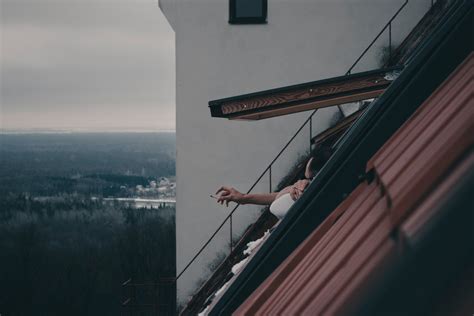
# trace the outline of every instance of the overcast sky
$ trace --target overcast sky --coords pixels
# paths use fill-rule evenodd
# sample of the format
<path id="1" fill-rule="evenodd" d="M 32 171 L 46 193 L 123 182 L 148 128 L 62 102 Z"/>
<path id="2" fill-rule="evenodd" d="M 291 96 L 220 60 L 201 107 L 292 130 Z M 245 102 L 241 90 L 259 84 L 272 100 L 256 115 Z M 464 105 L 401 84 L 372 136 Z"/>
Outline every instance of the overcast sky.
<path id="1" fill-rule="evenodd" d="M 139 129 L 158 130 L 175 128 L 174 88 L 174 34 L 157 5 L 157 0 L 1 0 L 1 65 L 0 124 L 3 129 L 75 129 L 98 130 L 134 130 Z"/>

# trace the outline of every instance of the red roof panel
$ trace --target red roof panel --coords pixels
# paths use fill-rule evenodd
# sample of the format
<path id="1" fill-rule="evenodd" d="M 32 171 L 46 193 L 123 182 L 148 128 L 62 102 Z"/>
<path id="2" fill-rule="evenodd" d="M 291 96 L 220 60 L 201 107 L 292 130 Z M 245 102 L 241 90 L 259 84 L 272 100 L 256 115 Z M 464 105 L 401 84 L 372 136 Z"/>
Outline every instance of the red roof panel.
<path id="1" fill-rule="evenodd" d="M 474 64 L 472 53 L 379 151 L 368 163 L 368 170 L 374 169 L 377 181 L 367 184 L 360 184 L 340 206 L 299 246 L 236 311 L 233 315 L 296 315 L 343 314 L 351 302 L 355 302 L 362 291 L 379 272 L 383 272 L 393 255 L 403 255 L 404 248 L 398 248 L 400 240 L 391 239 L 391 233 L 397 226 L 405 240 L 411 240 L 424 226 L 435 213 L 436 204 L 459 179 L 465 171 L 474 166 L 473 154 L 468 155 L 474 142 L 474 107 L 472 100 L 472 68 Z"/>
<path id="2" fill-rule="evenodd" d="M 436 106 L 424 107 L 420 107 L 404 124 L 367 163 L 367 171 L 374 169 L 376 165 L 379 172 L 384 172 L 390 164 L 399 157 L 402 152 L 416 139 L 419 134 L 442 110 L 447 102 L 456 96 L 460 89 L 463 85 L 471 84 L 472 76 L 472 58 L 468 58 L 458 69 L 458 72 L 453 72 L 446 80 L 424 103 L 436 102 Z M 442 88 L 451 82 L 450 84 L 462 82 L 456 87 L 459 89 L 453 89 L 447 94 Z M 463 66 L 468 63 L 467 67 Z"/>
<path id="3" fill-rule="evenodd" d="M 400 228 L 400 233 L 403 237 L 405 242 L 412 243 L 416 238 L 417 234 L 419 234 L 427 224 L 436 214 L 439 210 L 438 206 L 442 204 L 441 201 L 447 197 L 447 192 L 454 187 L 467 171 L 474 167 L 474 153 L 471 151 L 459 164 L 447 178 L 438 186 L 434 192 L 429 195 L 426 199 L 403 223 Z"/>
<path id="4" fill-rule="evenodd" d="M 413 119 L 409 120 L 394 137 L 395 141 L 390 142 L 385 146 L 374 156 L 373 164 L 376 174 L 385 190 L 392 205 L 392 216 L 395 225 L 415 204 L 417 200 L 431 188 L 458 156 L 474 143 L 474 107 L 472 103 L 472 83 L 470 79 L 474 62 L 473 54 L 470 55 L 436 91 L 420 108 Z M 443 159 L 432 159 L 438 157 Z M 384 153 L 389 151 L 389 155 Z"/>
<path id="5" fill-rule="evenodd" d="M 367 231 L 368 235 L 358 247 L 354 249 L 354 253 L 344 262 L 344 265 L 332 279 L 322 288 L 321 292 L 314 296 L 314 299 L 308 301 L 306 306 L 301 309 L 301 314 L 316 315 L 323 314 L 332 304 L 332 308 L 341 307 L 340 305 L 334 303 L 334 298 L 339 296 L 348 288 L 354 288 L 364 280 L 355 281 L 353 276 L 357 276 L 362 269 L 367 265 L 373 265 L 377 262 L 380 267 L 380 260 L 389 254 L 384 252 L 383 256 L 379 256 L 381 249 L 391 249 L 392 252 L 395 252 L 395 243 L 387 238 L 390 233 L 390 221 L 388 216 L 382 216 L 378 222 Z M 376 259 L 375 262 L 371 262 L 375 255 Z M 375 265 L 372 269 L 372 274 L 374 271 Z"/>
<path id="6" fill-rule="evenodd" d="M 346 284 L 336 293 L 332 296 L 328 306 L 324 309 L 323 314 L 332 315 L 348 315 L 346 311 L 348 306 L 351 306 L 351 302 L 357 301 L 359 296 L 357 291 L 363 284 L 367 284 L 379 274 L 384 272 L 383 269 L 386 263 L 390 262 L 392 258 L 396 256 L 396 246 L 394 241 L 387 239 L 383 243 L 368 259 L 359 269 L 357 272 L 351 275 L 347 273 L 350 278 Z"/>

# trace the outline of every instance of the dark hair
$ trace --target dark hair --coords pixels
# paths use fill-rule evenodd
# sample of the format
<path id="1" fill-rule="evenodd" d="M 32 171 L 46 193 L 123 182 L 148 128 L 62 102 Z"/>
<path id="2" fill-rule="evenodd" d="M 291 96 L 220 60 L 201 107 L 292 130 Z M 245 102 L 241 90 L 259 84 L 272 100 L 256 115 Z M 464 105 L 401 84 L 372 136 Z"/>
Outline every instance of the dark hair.
<path id="1" fill-rule="evenodd" d="M 311 164 L 312 171 L 315 173 L 319 171 L 329 159 L 331 156 L 333 152 L 333 150 L 330 145 L 329 145 L 322 144 L 318 145 L 313 149 L 311 153 L 310 158 L 314 158 Z"/>

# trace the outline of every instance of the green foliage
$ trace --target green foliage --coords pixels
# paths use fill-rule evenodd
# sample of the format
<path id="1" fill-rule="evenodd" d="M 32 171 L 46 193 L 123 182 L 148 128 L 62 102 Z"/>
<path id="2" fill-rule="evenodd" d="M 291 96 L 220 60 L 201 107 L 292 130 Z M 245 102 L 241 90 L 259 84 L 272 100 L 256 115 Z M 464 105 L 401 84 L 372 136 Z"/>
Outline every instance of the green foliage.
<path id="1" fill-rule="evenodd" d="M 383 45 L 378 52 L 377 56 L 378 62 L 379 67 L 381 68 L 388 65 L 388 66 L 392 66 L 388 63 L 390 63 L 391 53 L 395 52 L 397 45 L 392 45 L 391 47 L 388 45 Z"/>
<path id="2" fill-rule="evenodd" d="M 1 198 L 0 229 L 0 296 L 2 300 L 2 311 L 7 315 L 119 315 L 121 310 L 117 302 L 121 297 L 121 283 L 130 277 L 143 282 L 152 282 L 162 276 L 175 276 L 175 234 L 174 209 L 142 209 L 120 208 L 103 204 L 99 200 L 95 201 L 71 198 L 43 201 L 36 201 L 23 195 Z"/>

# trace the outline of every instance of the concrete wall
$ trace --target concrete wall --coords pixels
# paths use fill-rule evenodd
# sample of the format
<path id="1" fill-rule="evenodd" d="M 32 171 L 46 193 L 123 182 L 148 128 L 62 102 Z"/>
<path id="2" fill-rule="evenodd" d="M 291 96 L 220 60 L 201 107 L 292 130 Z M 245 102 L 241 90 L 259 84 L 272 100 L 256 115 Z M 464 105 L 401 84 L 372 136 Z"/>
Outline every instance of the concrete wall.
<path id="1" fill-rule="evenodd" d="M 176 33 L 177 189 L 177 269 L 179 273 L 231 209 L 218 205 L 208 196 L 222 185 L 231 185 L 245 192 L 309 114 L 303 113 L 254 122 L 243 122 L 212 118 L 206 103 L 210 100 L 331 77 L 343 74 L 403 2 L 390 0 L 268 0 L 268 25 L 228 25 L 228 0 L 161 0 L 160 5 Z M 200 278 L 206 277 L 206 267 L 219 251 L 228 251 L 229 230 L 227 225 L 212 246 L 178 281 L 178 299 L 186 301 Z M 431 1 L 421 0 L 408 5 L 393 27 L 394 41 L 399 42 L 421 17 Z M 309 132 L 305 130 L 274 170 L 276 177 L 283 176 L 299 154 L 308 147 Z M 237 211 L 234 221 L 240 232 L 257 217 L 257 208 L 245 207 Z M 389 36 L 384 37 L 355 71 L 376 68 L 376 56 L 381 45 L 387 45 Z M 313 124 L 315 132 L 326 127 L 334 112 L 332 108 L 318 114 Z M 266 180 L 256 191 L 268 191 L 268 181 Z"/>

